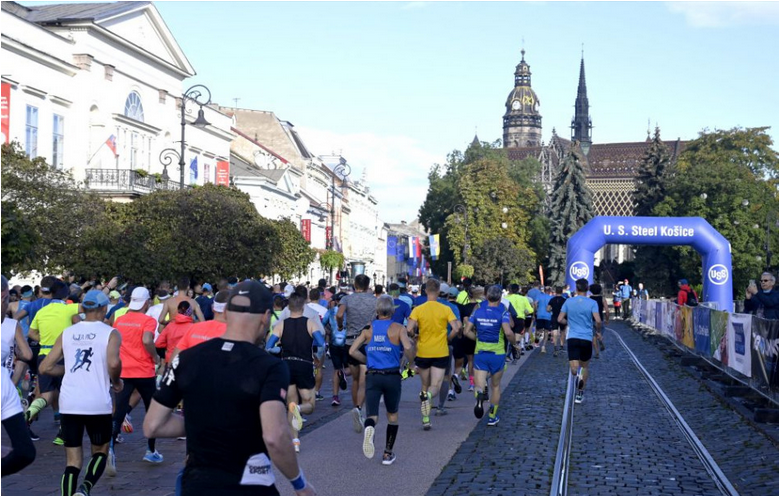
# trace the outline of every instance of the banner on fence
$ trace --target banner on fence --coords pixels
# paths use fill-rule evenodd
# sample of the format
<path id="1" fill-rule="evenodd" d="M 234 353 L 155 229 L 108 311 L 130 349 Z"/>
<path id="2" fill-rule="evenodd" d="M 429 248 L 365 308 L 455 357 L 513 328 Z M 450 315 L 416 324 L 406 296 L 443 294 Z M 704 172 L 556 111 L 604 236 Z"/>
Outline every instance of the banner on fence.
<path id="1" fill-rule="evenodd" d="M 675 335 L 676 306 L 672 303 L 669 302 L 665 304 L 664 317 L 664 324 L 662 332 L 667 336 L 672 339 L 674 339 Z"/>
<path id="2" fill-rule="evenodd" d="M 705 307 L 698 307 L 693 309 L 693 326 L 695 350 L 700 353 L 707 356 L 711 356 L 710 328 L 711 324 L 710 313 L 710 309 Z"/>
<path id="3" fill-rule="evenodd" d="M 776 367 L 778 363 L 778 355 L 779 321 L 770 321 L 754 317 L 751 322 L 751 327 L 753 335 L 753 348 L 751 358 L 751 365 L 752 377 L 762 386 L 769 388 L 777 386 L 777 382 Z"/>
<path id="4" fill-rule="evenodd" d="M 747 314 L 732 314 L 729 318 L 726 333 L 726 347 L 728 350 L 728 366 L 747 377 L 751 377 L 751 324 L 752 316 Z"/>
<path id="5" fill-rule="evenodd" d="M 686 306 L 680 307 L 680 312 L 682 324 L 682 336 L 681 343 L 685 346 L 693 349 L 695 346 L 693 332 L 693 308 Z"/>
<path id="6" fill-rule="evenodd" d="M 712 332 L 710 338 L 710 353 L 713 358 L 728 366 L 728 353 L 725 344 L 725 337 L 728 324 L 728 320 L 729 314 L 721 311 L 711 310 L 710 314 L 711 328 Z"/>

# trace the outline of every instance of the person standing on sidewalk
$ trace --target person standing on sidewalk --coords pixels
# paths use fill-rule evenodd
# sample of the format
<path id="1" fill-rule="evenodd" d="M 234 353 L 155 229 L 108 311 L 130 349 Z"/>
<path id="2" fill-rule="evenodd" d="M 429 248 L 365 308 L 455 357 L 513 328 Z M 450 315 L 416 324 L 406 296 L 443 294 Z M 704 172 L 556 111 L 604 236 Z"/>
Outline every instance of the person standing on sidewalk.
<path id="1" fill-rule="evenodd" d="M 40 366 L 43 373 L 63 376 L 60 398 L 61 425 L 66 453 L 66 468 L 61 480 L 61 492 L 63 496 L 78 495 L 89 495 L 106 468 L 112 432 L 112 402 L 110 388 L 117 392 L 123 390 L 123 383 L 120 377 L 122 366 L 119 353 L 122 338 L 118 332 L 103 322 L 108 309 L 109 299 L 102 291 L 90 290 L 84 297 L 82 305 L 85 315 L 85 320 L 67 328 L 57 340 L 52 350 Z M 83 460 L 82 444 L 85 429 L 90 439 L 92 452 L 83 483 L 76 489 Z M 64 365 L 58 364 L 64 358 Z"/>
<path id="2" fill-rule="evenodd" d="M 448 306 L 438 302 L 440 290 L 440 283 L 435 279 L 431 279 L 426 282 L 425 289 L 427 297 L 427 302 L 414 308 L 408 322 L 408 333 L 412 336 L 418 329 L 419 333 L 418 349 L 415 363 L 419 370 L 422 388 L 420 393 L 422 420 L 424 430 L 431 429 L 430 413 L 431 409 L 431 400 L 440 390 L 450 358 L 448 346 L 448 342 L 460 333 L 462 328 L 459 320 Z M 450 324 L 451 332 L 446 331 Z"/>
<path id="3" fill-rule="evenodd" d="M 623 280 L 623 284 L 620 286 L 620 290 L 622 302 L 622 307 L 623 319 L 629 319 L 631 310 L 630 307 L 633 290 L 632 286 L 629 284 L 629 280 L 627 278 Z"/>
<path id="4" fill-rule="evenodd" d="M 187 437 L 187 460 L 182 476 L 182 495 L 278 495 L 272 463 L 290 480 L 297 495 L 314 495 L 314 489 L 306 480 L 298 464 L 291 440 L 284 401 L 289 384 L 289 373 L 284 363 L 257 346 L 266 331 L 273 299 L 271 292 L 257 281 L 245 281 L 236 285 L 231 291 L 226 310 L 227 329 L 224 335 L 183 351 L 173 362 L 154 398 L 144 422 L 145 436 L 166 438 Z M 172 412 L 181 401 L 187 406 L 188 414 L 184 418 Z"/>
<path id="5" fill-rule="evenodd" d="M 386 443 L 382 461 L 382 465 L 392 465 L 397 458 L 393 450 L 398 430 L 398 413 L 401 396 L 402 381 L 399 365 L 403 350 L 409 361 L 415 360 L 415 347 L 403 326 L 391 319 L 395 311 L 394 299 L 388 295 L 383 295 L 378 298 L 376 309 L 378 317 L 357 338 L 349 351 L 352 356 L 367 366 L 366 387 L 366 396 L 367 417 L 364 424 L 363 454 L 369 459 L 373 459 L 375 453 L 374 436 L 379 413 L 379 406 L 382 395 L 386 409 L 388 423 L 386 433 Z M 365 345 L 366 356 L 360 349 Z"/>
<path id="6" fill-rule="evenodd" d="M 475 389 L 476 404 L 474 408 L 474 415 L 479 419 L 483 418 L 484 412 L 483 402 L 488 399 L 490 403 L 488 426 L 496 426 L 499 421 L 498 411 L 501 392 L 501 382 L 505 366 L 506 344 L 514 341 L 515 337 L 510 325 L 510 315 L 501 303 L 502 289 L 496 284 L 487 289 L 487 305 L 479 306 L 471 316 L 466 327 L 465 335 L 476 341 L 476 350 L 474 360 L 476 391 Z M 492 384 L 492 394 L 488 396 L 488 381 L 491 376 Z"/>
<path id="7" fill-rule="evenodd" d="M 587 279 L 578 279 L 576 283 L 576 296 L 566 300 L 557 319 L 559 323 L 568 325 L 567 348 L 571 374 L 579 377 L 575 402 L 582 403 L 584 399 L 584 391 L 588 377 L 588 364 L 592 355 L 593 323 L 600 325 L 602 321 L 596 301 L 587 297 L 588 283 Z"/>

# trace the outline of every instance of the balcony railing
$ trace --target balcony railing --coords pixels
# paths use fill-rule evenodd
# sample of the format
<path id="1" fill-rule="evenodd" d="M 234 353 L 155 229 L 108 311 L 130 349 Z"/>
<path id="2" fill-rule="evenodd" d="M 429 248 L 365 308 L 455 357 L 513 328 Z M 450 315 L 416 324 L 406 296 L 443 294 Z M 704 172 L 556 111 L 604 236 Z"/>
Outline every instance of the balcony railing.
<path id="1" fill-rule="evenodd" d="M 141 195 L 150 193 L 157 190 L 176 190 L 180 188 L 179 182 L 171 180 L 166 181 L 158 180 L 154 175 L 143 175 L 134 170 L 126 169 L 86 169 L 85 184 L 89 189 L 102 192 L 133 194 Z"/>

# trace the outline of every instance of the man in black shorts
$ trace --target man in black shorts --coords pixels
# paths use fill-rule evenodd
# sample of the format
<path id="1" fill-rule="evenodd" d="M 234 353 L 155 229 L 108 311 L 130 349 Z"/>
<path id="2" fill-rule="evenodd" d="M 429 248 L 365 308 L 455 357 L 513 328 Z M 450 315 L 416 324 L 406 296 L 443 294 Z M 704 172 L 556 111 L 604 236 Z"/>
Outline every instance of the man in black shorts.
<path id="1" fill-rule="evenodd" d="M 567 339 L 568 353 L 571 374 L 579 377 L 575 402 L 582 403 L 584 398 L 584 390 L 588 376 L 588 364 L 592 354 L 593 322 L 600 324 L 601 320 L 597 303 L 586 296 L 588 288 L 588 283 L 586 279 L 578 279 L 576 283 L 576 296 L 566 300 L 562 307 L 557 319 L 559 323 L 568 325 L 568 335 Z"/>
<path id="2" fill-rule="evenodd" d="M 556 295 L 549 301 L 548 310 L 551 314 L 553 318 L 551 326 L 554 346 L 554 351 L 553 356 L 557 357 L 560 349 L 561 351 L 564 345 L 567 325 L 555 321 L 559 315 L 563 304 L 567 301 L 563 294 L 563 286 L 556 286 L 555 291 Z"/>
<path id="3" fill-rule="evenodd" d="M 223 336 L 189 348 L 177 356 L 163 379 L 144 421 L 144 432 L 147 437 L 172 438 L 187 436 L 187 458 L 182 480 L 182 495 L 278 495 L 271 461 L 290 482 L 298 495 L 314 495 L 314 488 L 307 483 L 298 464 L 288 428 L 285 398 L 290 376 L 285 364 L 257 346 L 267 328 L 272 302 L 272 293 L 257 281 L 245 281 L 232 288 L 226 311 L 227 330 Z M 173 414 L 174 409 L 181 400 L 187 407 L 187 418 Z"/>

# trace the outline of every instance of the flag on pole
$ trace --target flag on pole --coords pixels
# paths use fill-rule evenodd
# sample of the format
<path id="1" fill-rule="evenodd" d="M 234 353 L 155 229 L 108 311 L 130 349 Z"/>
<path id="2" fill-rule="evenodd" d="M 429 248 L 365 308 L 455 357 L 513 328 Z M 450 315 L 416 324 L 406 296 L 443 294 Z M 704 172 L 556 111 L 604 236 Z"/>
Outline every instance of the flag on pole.
<path id="1" fill-rule="evenodd" d="M 106 141 L 105 143 L 108 147 L 113 153 L 116 158 L 118 155 L 117 150 L 116 139 L 115 135 L 112 134 Z"/>
<path id="2" fill-rule="evenodd" d="M 416 257 L 420 259 L 422 258 L 422 241 L 420 237 L 415 237 L 416 251 Z"/>
<path id="3" fill-rule="evenodd" d="M 429 237 L 430 251 L 432 260 L 437 260 L 439 256 L 440 252 L 439 237 L 439 233 L 434 235 L 430 235 Z"/>
<path id="4" fill-rule="evenodd" d="M 395 236 L 389 236 L 387 239 L 387 256 L 395 256 L 396 258 L 397 250 L 397 237 Z"/>
<path id="5" fill-rule="evenodd" d="M 198 177 L 198 166 L 197 157 L 195 157 L 191 160 L 190 164 L 191 178 L 191 183 L 195 183 Z"/>

